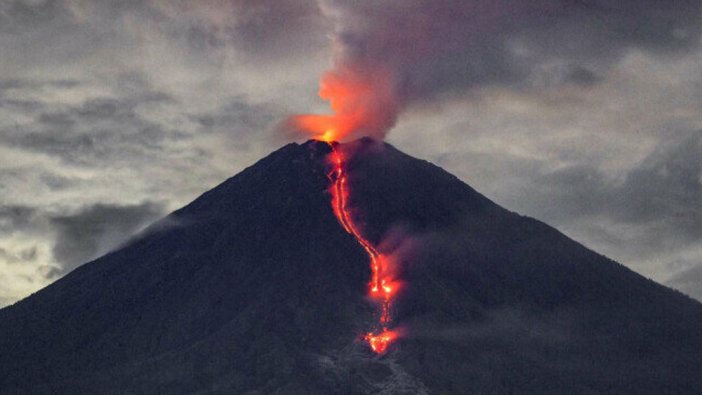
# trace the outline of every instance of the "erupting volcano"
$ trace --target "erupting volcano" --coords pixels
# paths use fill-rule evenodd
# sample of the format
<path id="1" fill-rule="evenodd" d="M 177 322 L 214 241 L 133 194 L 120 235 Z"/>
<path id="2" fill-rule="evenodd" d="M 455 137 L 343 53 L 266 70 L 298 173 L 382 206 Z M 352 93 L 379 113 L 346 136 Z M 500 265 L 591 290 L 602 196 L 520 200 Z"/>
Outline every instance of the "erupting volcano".
<path id="1" fill-rule="evenodd" d="M 329 155 L 332 171 L 327 175 L 333 185 L 330 189 L 332 197 L 332 207 L 335 215 L 345 231 L 353 236 L 363 248 L 370 258 L 371 280 L 369 284 L 369 295 L 380 307 L 378 322 L 378 327 L 367 333 L 364 338 L 374 352 L 381 354 L 386 351 L 390 343 L 398 337 L 399 331 L 387 329 L 391 322 L 390 309 L 393 297 L 397 291 L 400 283 L 392 278 L 388 257 L 381 254 L 375 246 L 362 235 L 353 219 L 347 204 L 349 195 L 348 179 L 344 171 L 345 162 L 344 155 L 335 142 L 327 142 L 332 151 Z M 333 131 L 328 134 L 333 136 Z"/>
<path id="2" fill-rule="evenodd" d="M 702 305 L 589 250 L 541 222 L 505 210 L 441 168 L 406 155 L 390 145 L 369 138 L 341 143 L 311 140 L 303 144 L 289 144 L 177 210 L 121 248 L 84 265 L 34 295 L 0 311 L 0 394 L 225 393 L 421 394 L 426 393 L 698 393 L 702 385 L 698 350 L 702 349 Z M 405 331 L 398 338 L 398 322 Z M 396 293 L 402 279 L 401 295 Z"/>

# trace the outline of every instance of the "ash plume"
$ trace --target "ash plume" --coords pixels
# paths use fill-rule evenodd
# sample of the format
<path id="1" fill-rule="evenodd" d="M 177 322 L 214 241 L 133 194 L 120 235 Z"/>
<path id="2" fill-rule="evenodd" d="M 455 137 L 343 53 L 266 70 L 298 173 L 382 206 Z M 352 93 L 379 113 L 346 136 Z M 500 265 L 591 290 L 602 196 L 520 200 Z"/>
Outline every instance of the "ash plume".
<path id="1" fill-rule="evenodd" d="M 319 96 L 330 102 L 332 113 L 327 115 L 294 115 L 285 122 L 284 129 L 325 140 L 346 140 L 365 135 L 382 140 L 395 124 L 401 111 L 411 106 L 419 106 L 449 97 L 464 95 L 477 88 L 493 86 L 509 86 L 515 89 L 537 89 L 560 84 L 584 87 L 598 83 L 614 63 L 631 50 L 671 55 L 688 51 L 698 46 L 701 28 L 701 3 L 694 1 L 663 2 L 653 1 L 546 0 L 531 2 L 512 0 L 489 1 L 485 0 L 451 1 L 411 0 L 363 1 L 319 0 L 318 4 L 323 14 L 334 23 L 333 48 L 333 68 L 322 77 Z"/>

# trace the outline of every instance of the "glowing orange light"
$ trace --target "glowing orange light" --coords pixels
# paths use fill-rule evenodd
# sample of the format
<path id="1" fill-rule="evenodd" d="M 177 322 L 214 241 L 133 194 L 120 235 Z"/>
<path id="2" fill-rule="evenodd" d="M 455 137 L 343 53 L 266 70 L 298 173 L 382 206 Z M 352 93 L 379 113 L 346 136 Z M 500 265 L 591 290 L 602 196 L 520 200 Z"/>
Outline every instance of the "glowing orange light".
<path id="1" fill-rule="evenodd" d="M 390 343 L 398 337 L 398 332 L 390 330 L 384 328 L 380 334 L 368 333 L 364 339 L 366 340 L 373 351 L 379 354 L 385 353 Z"/>
<path id="2" fill-rule="evenodd" d="M 372 70 L 359 70 L 348 68 L 342 68 L 326 73 L 320 82 L 319 97 L 329 102 L 332 114 L 310 114 L 296 115 L 291 118 L 292 124 L 296 130 L 304 133 L 315 139 L 327 142 L 342 141 L 353 134 L 381 137 L 394 125 L 398 110 L 394 86 L 394 79 L 389 71 L 379 67 Z"/>
<path id="3" fill-rule="evenodd" d="M 334 129 L 328 129 L 320 136 L 320 140 L 324 141 L 325 142 L 330 142 L 334 141 L 334 138 L 336 134 Z"/>
<path id="4" fill-rule="evenodd" d="M 384 291 L 386 294 L 390 294 L 392 292 L 392 288 L 387 282 L 387 280 L 383 279 L 382 282 L 382 287 Z"/>
<path id="5" fill-rule="evenodd" d="M 334 144 L 327 142 L 332 150 L 329 156 L 329 161 L 333 168 L 328 177 L 332 182 L 331 191 L 333 212 L 345 231 L 353 236 L 369 256 L 372 275 L 369 285 L 369 293 L 372 298 L 379 301 L 380 309 L 379 323 L 382 328 L 381 334 L 368 333 L 364 338 L 375 353 L 384 353 L 391 342 L 398 337 L 398 331 L 387 330 L 387 325 L 391 322 L 390 309 L 392 297 L 400 287 L 400 282 L 393 280 L 390 268 L 390 259 L 382 254 L 360 233 L 349 212 L 347 204 L 349 194 L 346 175 L 344 171 L 344 158 L 342 152 L 336 149 Z M 327 131 L 333 134 L 333 128 Z"/>

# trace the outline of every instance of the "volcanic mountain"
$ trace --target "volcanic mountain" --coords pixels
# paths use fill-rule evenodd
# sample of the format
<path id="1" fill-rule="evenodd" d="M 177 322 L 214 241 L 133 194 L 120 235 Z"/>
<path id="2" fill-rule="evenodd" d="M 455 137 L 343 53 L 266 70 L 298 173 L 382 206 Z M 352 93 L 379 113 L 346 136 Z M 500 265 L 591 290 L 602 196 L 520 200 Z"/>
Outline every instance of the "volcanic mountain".
<path id="1" fill-rule="evenodd" d="M 121 248 L 79 268 L 39 292 L 0 311 L 0 394 L 246 393 L 312 394 L 411 393 L 700 393 L 702 389 L 702 305 L 588 249 L 541 222 L 503 209 L 452 175 L 427 162 L 410 157 L 386 144 L 365 139 L 338 145 L 316 141 L 287 145 L 151 226 Z M 397 275 L 404 283 L 392 306 L 392 321 L 403 333 L 383 354 L 373 353 L 362 337 L 377 319 L 377 310 L 367 296 L 370 270 L 368 256 L 356 238 L 344 230 L 332 209 L 328 158 L 333 146 L 351 153 L 345 166 L 350 188 L 347 205 L 367 241 L 400 257 Z"/>

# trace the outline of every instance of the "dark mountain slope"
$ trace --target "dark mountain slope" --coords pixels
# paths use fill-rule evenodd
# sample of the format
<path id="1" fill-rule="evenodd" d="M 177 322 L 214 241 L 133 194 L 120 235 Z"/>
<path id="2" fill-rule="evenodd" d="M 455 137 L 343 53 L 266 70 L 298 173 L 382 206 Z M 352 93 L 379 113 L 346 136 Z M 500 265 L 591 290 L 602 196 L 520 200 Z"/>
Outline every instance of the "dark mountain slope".
<path id="1" fill-rule="evenodd" d="M 370 273 L 365 253 L 337 222 L 330 207 L 324 158 L 330 147 L 318 142 L 286 146 L 157 223 L 125 247 L 81 267 L 45 289 L 0 312 L 0 393 L 367 393 L 371 392 L 502 393 L 696 393 L 702 386 L 699 352 L 702 348 L 702 304 L 648 280 L 578 244 L 543 223 L 504 210 L 443 170 L 405 155 L 390 146 L 362 140 L 341 146 L 355 153 L 349 167 L 353 206 L 368 238 L 382 245 L 392 245 L 393 235 L 404 234 L 402 276 L 406 283 L 393 314 L 409 332 L 384 357 L 373 356 L 359 337 L 373 320 L 373 309 L 364 297 Z"/>
<path id="2" fill-rule="evenodd" d="M 382 147 L 359 140 L 351 167 L 354 194 L 353 205 L 359 207 L 371 238 L 377 242 L 399 225 L 412 244 L 403 275 L 408 287 L 398 303 L 397 318 L 412 328 L 397 357 L 409 373 L 421 378 L 428 387 L 456 393 L 468 387 L 478 392 L 533 393 L 624 393 L 694 393 L 702 391 L 702 366 L 698 356 L 702 350 L 702 305 L 688 297 L 645 278 L 619 264 L 589 250 L 542 222 L 504 210 L 436 166 L 414 159 L 387 145 Z"/>
<path id="3" fill-rule="evenodd" d="M 343 232 L 330 210 L 326 192 L 327 182 L 320 159 L 310 156 L 309 148 L 291 144 L 208 192 L 189 205 L 166 218 L 128 246 L 81 267 L 40 292 L 0 312 L 0 389 L 9 384 L 33 385 L 44 382 L 69 388 L 78 382 L 94 394 L 91 382 L 105 377 L 109 385 L 101 388 L 124 384 L 124 389 L 174 388 L 176 392 L 210 388 L 206 383 L 224 380 L 236 389 L 247 389 L 282 386 L 297 379 L 303 380 L 306 372 L 295 369 L 304 352 L 341 347 L 360 334 L 364 318 L 370 320 L 371 307 L 363 300 L 368 273 L 365 255 L 358 248 L 353 238 Z"/>

